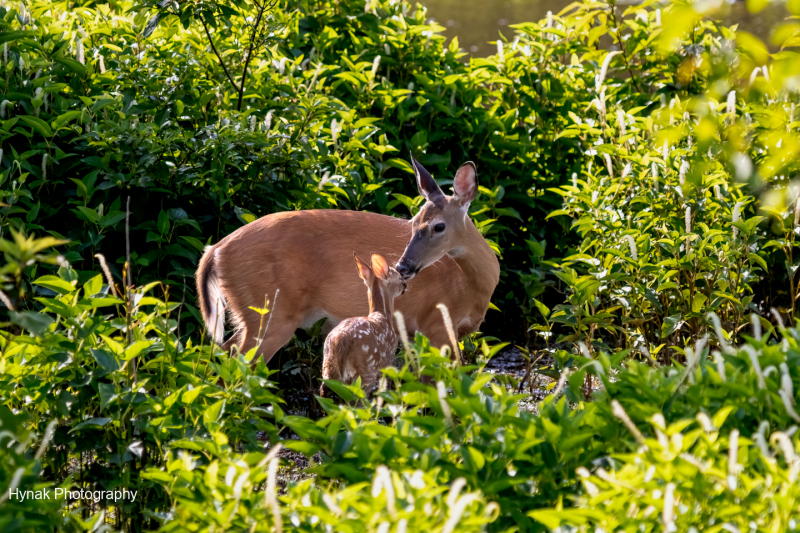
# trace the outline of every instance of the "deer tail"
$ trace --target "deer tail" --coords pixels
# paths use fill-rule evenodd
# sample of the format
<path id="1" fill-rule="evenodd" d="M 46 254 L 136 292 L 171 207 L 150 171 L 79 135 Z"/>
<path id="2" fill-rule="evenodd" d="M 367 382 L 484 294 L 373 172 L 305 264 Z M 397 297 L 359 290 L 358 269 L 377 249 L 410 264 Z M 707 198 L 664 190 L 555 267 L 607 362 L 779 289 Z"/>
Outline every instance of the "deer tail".
<path id="1" fill-rule="evenodd" d="M 200 260 L 196 274 L 196 282 L 201 312 L 207 330 L 215 342 L 222 345 L 224 337 L 224 323 L 226 303 L 219 284 L 219 280 L 216 269 L 216 247 L 208 246 Z"/>

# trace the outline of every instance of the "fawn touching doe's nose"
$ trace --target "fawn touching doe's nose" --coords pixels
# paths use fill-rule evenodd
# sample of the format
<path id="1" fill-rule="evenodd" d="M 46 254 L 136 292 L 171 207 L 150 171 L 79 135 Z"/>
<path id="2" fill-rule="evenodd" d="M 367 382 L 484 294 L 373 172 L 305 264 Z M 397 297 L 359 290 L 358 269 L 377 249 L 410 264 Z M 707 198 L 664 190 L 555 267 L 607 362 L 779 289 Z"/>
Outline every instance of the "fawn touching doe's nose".
<path id="1" fill-rule="evenodd" d="M 376 383 L 379 370 L 388 366 L 393 362 L 398 343 L 393 320 L 395 298 L 405 292 L 406 283 L 397 271 L 389 265 L 382 256 L 375 254 L 371 256 L 371 266 L 363 261 L 354 252 L 354 257 L 359 275 L 366 283 L 370 311 L 368 316 L 349 318 L 338 324 L 327 337 L 324 346 L 323 379 L 332 379 L 351 384 L 360 375 L 364 390 L 369 392 Z M 329 396 L 329 389 L 323 384 L 320 389 L 320 396 Z"/>
<path id="2" fill-rule="evenodd" d="M 469 208 L 479 191 L 475 164 L 466 161 L 453 175 L 453 195 L 446 195 L 423 166 L 411 157 L 418 189 L 426 200 L 414 218 L 409 220 L 374 213 L 333 209 L 282 212 L 267 215 L 240 228 L 206 250 L 198 266 L 197 283 L 200 305 L 207 330 L 216 342 L 229 351 L 235 346 L 244 354 L 254 347 L 265 363 L 290 340 L 298 328 L 309 328 L 322 318 L 326 318 L 322 332 L 327 333 L 343 319 L 369 314 L 360 281 L 353 271 L 350 256 L 354 250 L 361 258 L 377 252 L 395 266 L 412 289 L 395 300 L 396 309 L 403 314 L 407 333 L 412 338 L 418 330 L 437 347 L 451 343 L 437 306 L 440 302 L 448 308 L 459 339 L 477 330 L 484 320 L 491 297 L 500 277 L 500 266 L 496 255 L 469 216 Z M 265 297 L 273 301 L 266 334 L 262 330 L 261 315 L 252 309 L 263 305 Z M 233 334 L 224 341 L 226 317 L 233 328 Z"/>

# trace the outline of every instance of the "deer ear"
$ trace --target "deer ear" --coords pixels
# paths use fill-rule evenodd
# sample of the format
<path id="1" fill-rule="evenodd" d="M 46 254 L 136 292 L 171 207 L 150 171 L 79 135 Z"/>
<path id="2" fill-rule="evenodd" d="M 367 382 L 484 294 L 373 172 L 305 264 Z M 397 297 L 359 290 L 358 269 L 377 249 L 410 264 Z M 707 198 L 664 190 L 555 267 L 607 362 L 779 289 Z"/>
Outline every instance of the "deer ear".
<path id="1" fill-rule="evenodd" d="M 444 199 L 444 194 L 426 169 L 411 155 L 411 160 L 414 170 L 418 188 L 421 195 L 430 201 L 436 203 L 442 199 Z"/>
<path id="2" fill-rule="evenodd" d="M 477 196 L 478 192 L 478 186 L 476 168 L 474 163 L 470 161 L 463 164 L 456 173 L 453 184 L 454 194 L 454 200 L 463 207 L 467 207 Z"/>
<path id="3" fill-rule="evenodd" d="M 389 266 L 385 259 L 381 256 L 377 254 L 373 254 L 371 258 L 372 262 L 372 269 L 375 275 L 379 278 L 383 280 L 388 279 L 388 272 Z"/>
<path id="4" fill-rule="evenodd" d="M 372 284 L 374 274 L 370 266 L 365 262 L 360 259 L 354 252 L 354 257 L 355 261 L 360 277 L 364 280 L 369 288 Z"/>

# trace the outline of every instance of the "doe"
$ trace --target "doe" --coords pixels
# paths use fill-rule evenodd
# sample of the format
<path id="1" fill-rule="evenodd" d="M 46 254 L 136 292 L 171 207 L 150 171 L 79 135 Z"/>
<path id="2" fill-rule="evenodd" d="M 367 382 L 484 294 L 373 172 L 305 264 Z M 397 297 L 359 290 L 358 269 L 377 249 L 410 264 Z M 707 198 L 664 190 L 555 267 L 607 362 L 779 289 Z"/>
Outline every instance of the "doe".
<path id="1" fill-rule="evenodd" d="M 359 275 L 366 283 L 369 306 L 369 315 L 365 317 L 356 317 L 345 319 L 336 326 L 327 337 L 324 346 L 323 379 L 332 379 L 346 383 L 352 383 L 360 375 L 363 389 L 368 392 L 374 387 L 380 369 L 389 366 L 392 362 L 396 353 L 398 341 L 393 321 L 395 298 L 404 293 L 406 289 L 406 283 L 401 276 L 381 255 L 375 254 L 371 255 L 371 266 L 362 260 L 354 252 L 354 258 Z M 330 395 L 328 387 L 323 384 L 320 388 L 320 395 L 325 397 Z"/>

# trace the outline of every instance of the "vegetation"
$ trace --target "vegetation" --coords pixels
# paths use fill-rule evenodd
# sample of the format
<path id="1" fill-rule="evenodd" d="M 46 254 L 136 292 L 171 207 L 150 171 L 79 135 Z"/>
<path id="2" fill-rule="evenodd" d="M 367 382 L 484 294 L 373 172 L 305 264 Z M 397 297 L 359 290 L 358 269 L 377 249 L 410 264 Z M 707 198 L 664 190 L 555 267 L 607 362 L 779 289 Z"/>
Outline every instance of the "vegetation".
<path id="1" fill-rule="evenodd" d="M 797 323 L 798 150 L 798 28 L 792 21 L 774 30 L 771 45 L 714 21 L 724 7 L 678 2 L 621 7 L 611 3 L 578 3 L 540 23 L 519 24 L 491 58 L 468 58 L 426 21 L 424 8 L 393 0 L 216 4 L 203 1 L 63 4 L 35 1 L 0 8 L 0 248 L 5 260 L 0 267 L 0 491 L 0 527 L 4 531 L 220 531 L 502 531 L 796 531 L 800 506 L 796 390 L 800 385 L 800 328 Z M 466 364 L 452 363 L 422 337 L 404 341 L 397 367 L 385 369 L 379 390 L 369 397 L 358 385 L 331 384 L 341 401 L 313 398 L 321 414 L 297 407 L 298 393 L 318 388 L 319 326 L 286 349 L 278 365 L 250 367 L 247 355 L 229 357 L 202 335 L 192 278 L 202 248 L 259 216 L 283 210 L 319 208 L 360 209 L 408 217 L 422 204 L 410 178 L 409 150 L 446 186 L 454 166 L 470 158 L 478 163 L 481 194 L 469 213 L 501 258 L 503 276 L 484 333 L 465 340 Z M 532 371 L 554 377 L 543 400 L 525 392 L 516 378 L 487 372 L 484 364 L 507 345 L 496 338 L 512 341 L 548 366 Z M 136 490 L 135 500 L 19 500 L 13 490 Z"/>

